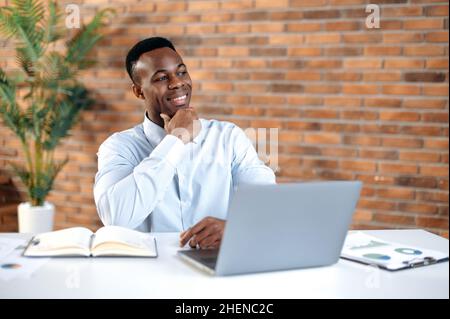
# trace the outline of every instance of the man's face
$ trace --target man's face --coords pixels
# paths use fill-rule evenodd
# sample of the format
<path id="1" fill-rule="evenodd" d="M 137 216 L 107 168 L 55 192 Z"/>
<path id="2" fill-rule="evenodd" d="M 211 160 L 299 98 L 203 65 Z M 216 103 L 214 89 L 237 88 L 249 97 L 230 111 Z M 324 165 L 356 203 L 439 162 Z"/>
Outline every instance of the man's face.
<path id="1" fill-rule="evenodd" d="M 192 82 L 186 67 L 178 53 L 169 48 L 165 47 L 147 52 L 141 55 L 135 66 L 134 75 L 135 84 L 133 90 L 136 96 L 145 100 L 147 110 L 150 117 L 159 119 L 160 112 L 172 117 L 179 109 L 189 107 L 192 90 Z"/>

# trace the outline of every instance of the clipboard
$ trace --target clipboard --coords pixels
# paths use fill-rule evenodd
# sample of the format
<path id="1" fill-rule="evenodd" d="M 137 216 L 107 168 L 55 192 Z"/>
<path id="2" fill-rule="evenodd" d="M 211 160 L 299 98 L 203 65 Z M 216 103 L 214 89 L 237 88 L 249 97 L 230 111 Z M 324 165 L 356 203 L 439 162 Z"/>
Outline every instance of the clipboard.
<path id="1" fill-rule="evenodd" d="M 430 265 L 435 264 L 441 262 L 447 261 L 450 259 L 448 258 L 449 257 L 438 260 L 436 258 L 432 257 L 426 257 L 419 259 L 415 259 L 411 261 L 405 261 L 405 268 L 415 268 Z"/>
<path id="2" fill-rule="evenodd" d="M 435 264 L 443 262 L 449 261 L 449 258 L 443 258 L 438 260 L 432 257 L 427 257 L 420 259 L 419 259 L 412 261 L 404 261 L 404 265 L 402 267 L 396 268 L 394 269 L 380 263 L 373 262 L 368 260 L 358 260 L 357 258 L 341 256 L 342 259 L 348 260 L 360 263 L 361 264 L 378 267 L 378 268 L 390 271 L 395 271 L 421 267 Z"/>
<path id="3" fill-rule="evenodd" d="M 416 268 L 427 266 L 448 261 L 449 259 L 448 254 L 433 250 L 408 245 L 400 243 L 388 242 L 373 236 L 368 235 L 362 232 L 356 232 L 348 235 L 341 253 L 341 258 L 363 264 L 374 266 L 389 271 L 393 271 Z"/>

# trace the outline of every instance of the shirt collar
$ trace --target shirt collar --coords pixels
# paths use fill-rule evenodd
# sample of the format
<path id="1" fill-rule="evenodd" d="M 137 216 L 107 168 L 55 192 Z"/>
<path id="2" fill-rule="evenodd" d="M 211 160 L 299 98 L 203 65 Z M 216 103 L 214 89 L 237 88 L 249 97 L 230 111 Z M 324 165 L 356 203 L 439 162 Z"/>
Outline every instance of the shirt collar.
<path id="1" fill-rule="evenodd" d="M 147 139 L 152 145 L 154 147 L 156 147 L 167 134 L 164 129 L 155 123 L 153 122 L 147 117 L 146 112 L 144 112 L 144 120 L 143 125 L 144 133 Z"/>
<path id="2" fill-rule="evenodd" d="M 147 139 L 152 145 L 154 147 L 156 147 L 162 140 L 167 134 L 165 130 L 161 127 L 152 121 L 147 117 L 146 112 L 144 112 L 144 120 L 143 125 L 144 133 Z M 193 143 L 198 144 L 202 139 L 202 138 L 204 131 L 202 121 L 200 118 L 200 122 L 202 126 L 201 130 L 198 135 L 194 138 Z"/>

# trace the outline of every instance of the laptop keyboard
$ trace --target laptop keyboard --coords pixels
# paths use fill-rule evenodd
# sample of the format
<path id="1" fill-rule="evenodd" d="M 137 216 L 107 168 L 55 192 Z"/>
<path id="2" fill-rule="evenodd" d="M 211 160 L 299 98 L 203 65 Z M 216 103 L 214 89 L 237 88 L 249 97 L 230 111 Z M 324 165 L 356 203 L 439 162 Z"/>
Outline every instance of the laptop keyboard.
<path id="1" fill-rule="evenodd" d="M 195 249 L 193 250 L 183 251 L 183 253 L 198 261 L 203 264 L 212 269 L 216 269 L 215 268 L 217 261 L 218 254 L 218 250 L 207 249 L 203 250 L 199 249 Z"/>
<path id="2" fill-rule="evenodd" d="M 215 269 L 215 268 L 217 261 L 217 256 L 215 257 L 205 257 L 201 258 L 201 262 L 210 268 Z"/>

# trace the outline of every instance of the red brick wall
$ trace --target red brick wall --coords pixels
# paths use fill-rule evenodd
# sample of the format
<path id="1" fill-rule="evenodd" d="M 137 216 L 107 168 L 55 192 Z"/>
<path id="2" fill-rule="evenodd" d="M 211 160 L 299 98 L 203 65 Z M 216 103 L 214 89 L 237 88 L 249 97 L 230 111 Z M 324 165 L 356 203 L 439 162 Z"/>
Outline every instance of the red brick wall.
<path id="1" fill-rule="evenodd" d="M 113 132 L 131 127 L 142 120 L 143 105 L 132 94 L 123 63 L 127 50 L 137 41 L 148 36 L 159 35 L 171 38 L 185 59 L 194 82 L 194 95 L 192 103 L 204 117 L 232 121 L 243 127 L 279 127 L 279 164 L 278 181 L 334 180 L 339 179 L 364 181 L 364 187 L 354 220 L 354 228 L 423 228 L 448 237 L 448 1 L 404 0 L 269 0 L 203 1 L 136 1 L 97 0 L 92 1 L 69 1 L 80 4 L 82 17 L 87 18 L 94 10 L 108 6 L 117 8 L 118 15 L 105 33 L 106 37 L 95 53 L 99 60 L 97 68 L 83 74 L 83 82 L 90 87 L 97 100 L 95 107 L 83 113 L 80 123 L 59 149 L 58 157 L 69 155 L 70 161 L 59 177 L 49 199 L 57 204 L 57 228 L 81 224 L 95 229 L 100 225 L 93 200 L 92 188 L 96 165 L 96 152 L 100 143 Z M 17 157 L 18 141 L 0 124 L 0 172 L 8 177 L 6 162 Z M 379 3 L 381 10 L 381 29 L 366 29 L 366 3 Z M 1 67 L 14 66 L 13 49 L 9 43 L 0 40 Z M 0 219 L 0 231 L 15 227 L 15 218 Z M 11 187 L 3 185 L 3 193 Z"/>

